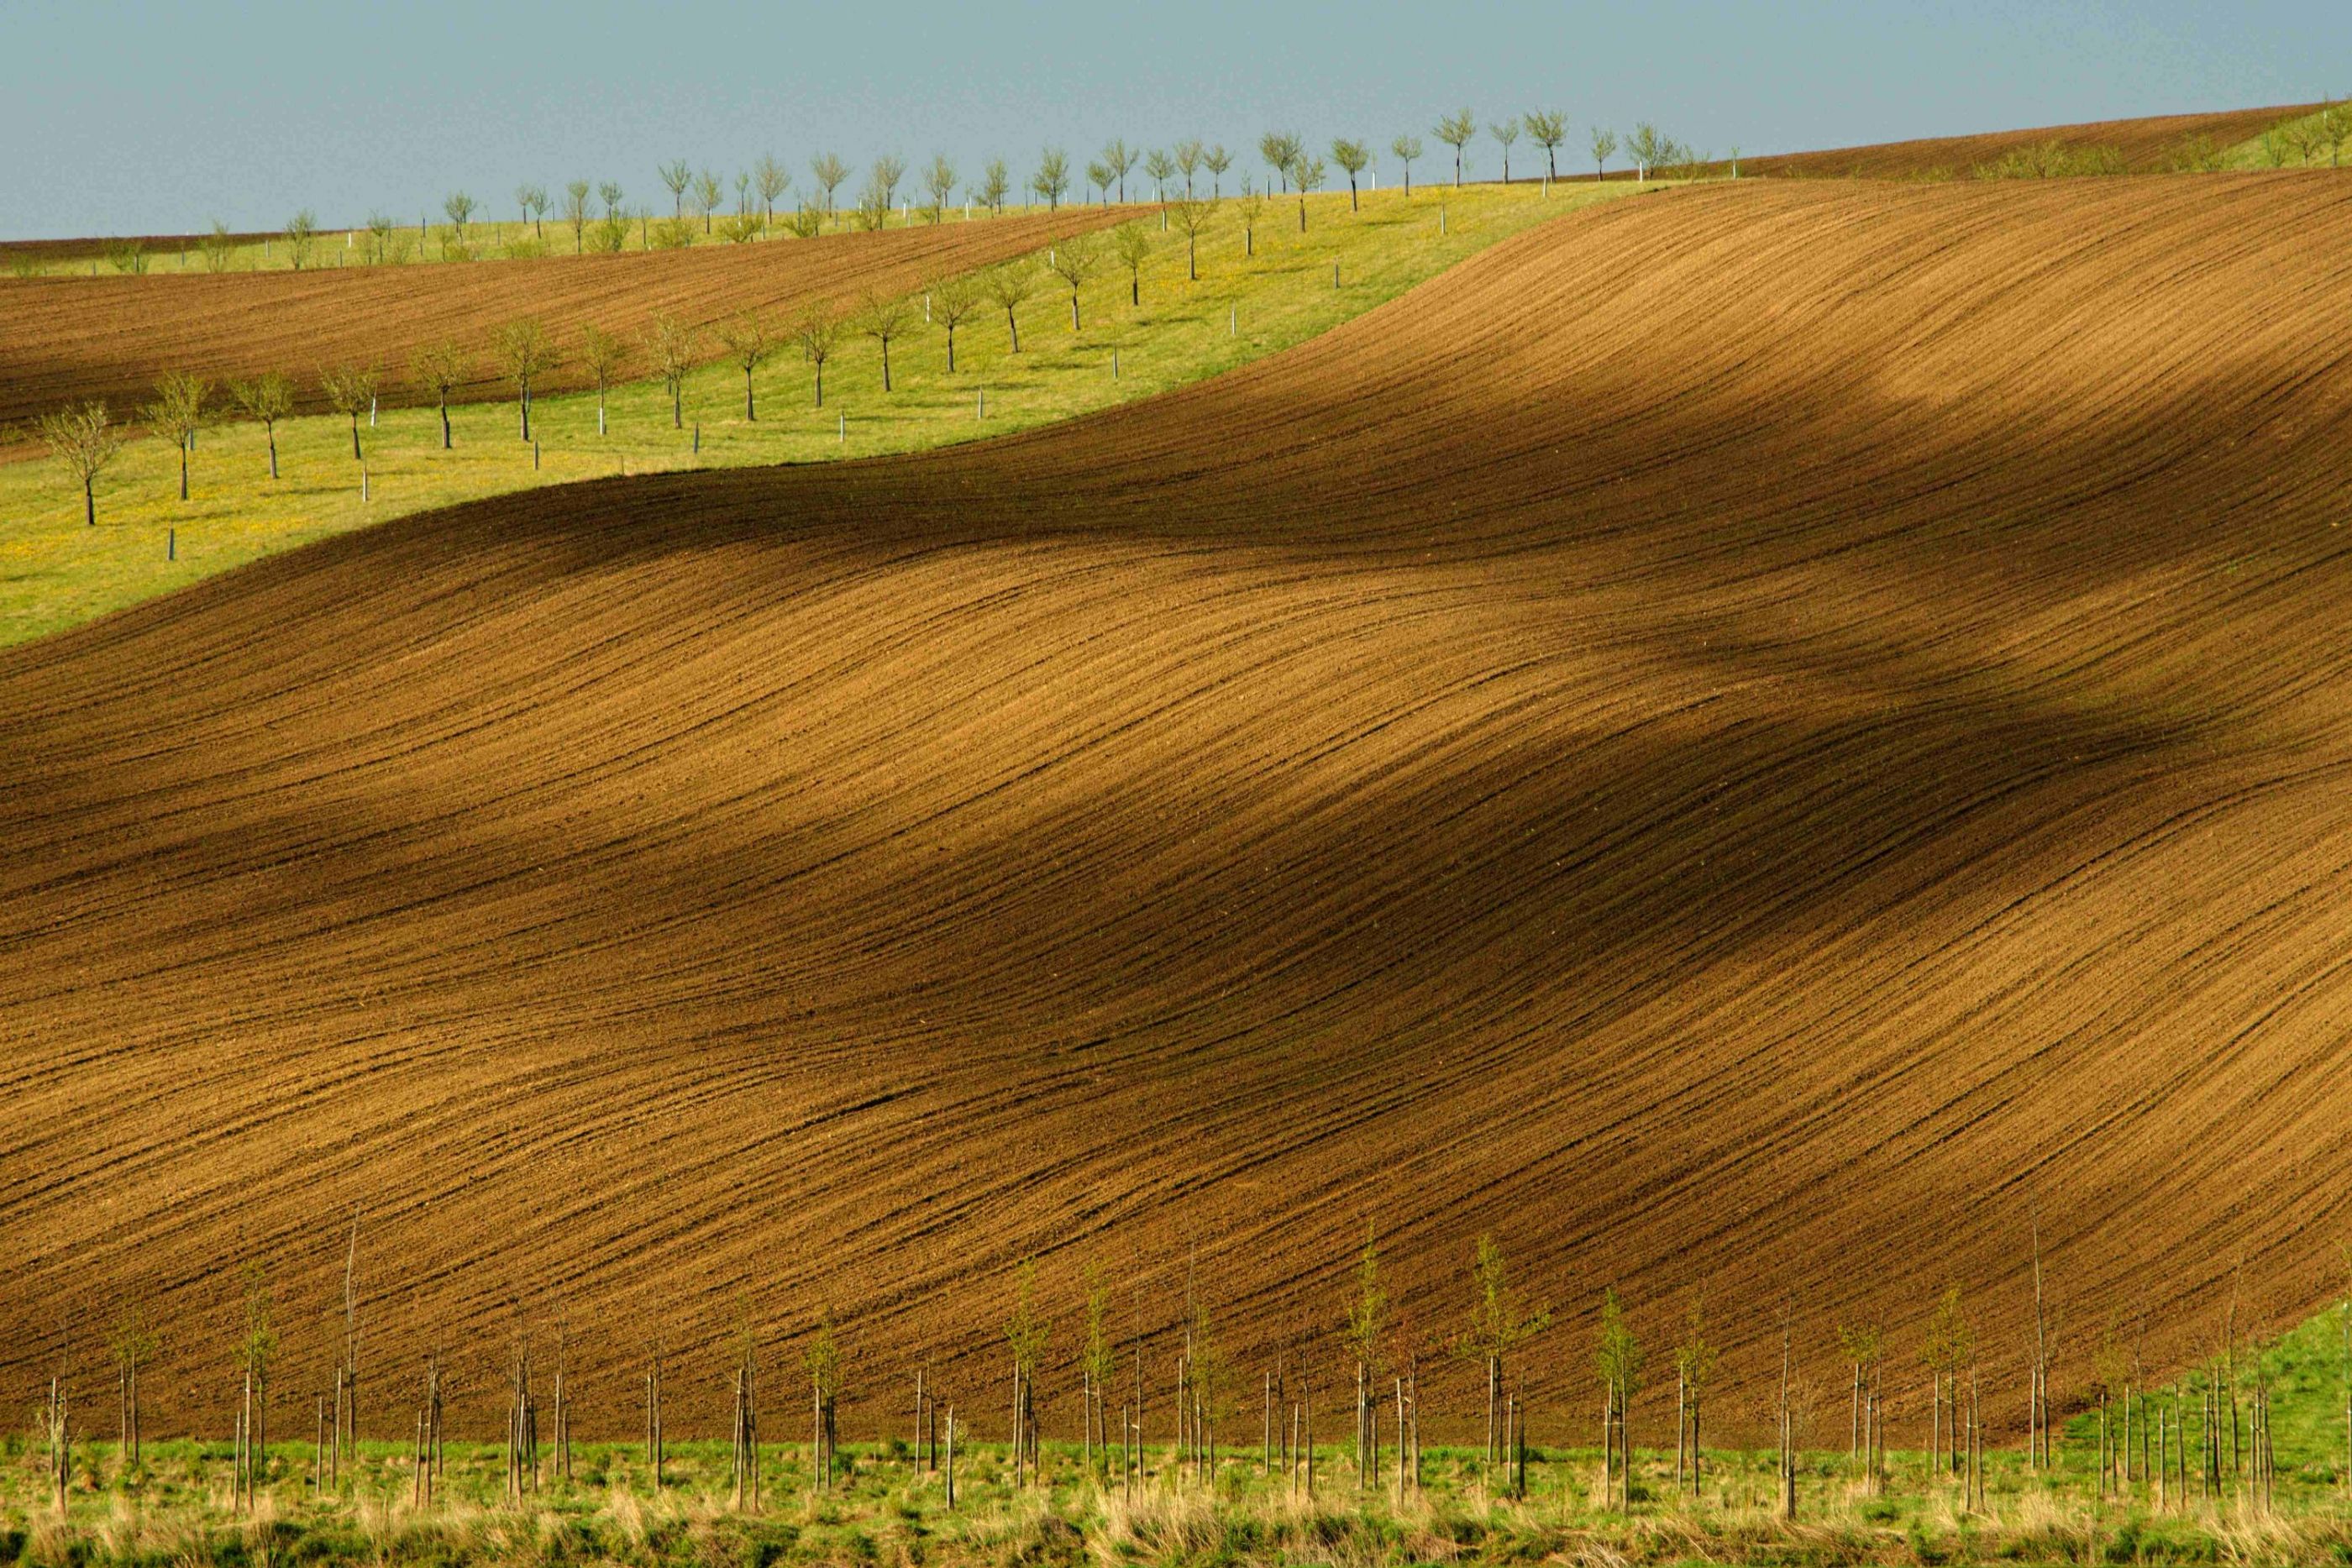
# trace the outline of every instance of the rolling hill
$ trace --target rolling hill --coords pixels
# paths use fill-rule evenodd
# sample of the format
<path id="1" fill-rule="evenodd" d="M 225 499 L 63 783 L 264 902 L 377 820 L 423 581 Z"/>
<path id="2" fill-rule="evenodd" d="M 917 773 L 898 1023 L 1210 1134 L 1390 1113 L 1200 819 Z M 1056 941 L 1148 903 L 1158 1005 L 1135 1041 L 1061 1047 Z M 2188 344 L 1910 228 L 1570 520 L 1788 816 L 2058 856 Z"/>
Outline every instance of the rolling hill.
<path id="1" fill-rule="evenodd" d="M 1611 204 L 1538 228 L 1306 346 L 1188 390 L 1020 437 L 885 461 L 603 481 L 409 518 L 265 562 L 0 656 L 0 1385 L 28 1388 L 64 1355 L 93 1380 L 117 1304 L 148 1299 L 167 1323 L 156 1423 L 222 1428 L 241 1262 L 269 1270 L 298 1396 L 324 1366 L 355 1212 L 370 1424 L 403 1424 L 428 1344 L 461 1361 L 460 1428 L 495 1429 L 499 1356 L 565 1322 L 586 1423 L 626 1434 L 644 1355 L 669 1351 L 675 1432 L 720 1429 L 726 1343 L 745 1321 L 789 1353 L 824 1309 L 844 1320 L 860 1429 L 897 1427 L 914 1364 L 992 1425 L 1015 1262 L 1035 1255 L 1066 1364 L 1085 1268 L 1102 1266 L 1164 1389 L 1187 1290 L 1213 1310 L 1244 1387 L 1285 1348 L 1340 1397 L 1331 1332 L 1368 1222 L 1424 1329 L 1456 1326 L 1471 1239 L 1491 1229 L 1563 1320 L 1527 1358 L 1534 1437 L 1588 1428 L 1591 1305 L 1613 1283 L 1657 1347 L 1702 1289 L 1728 1354 L 1722 1431 L 1755 1416 L 1788 1301 L 1807 1365 L 1843 1399 L 1830 1325 L 1878 1319 L 1904 1365 L 1943 1281 L 1966 1287 L 1993 1391 L 2017 1383 L 2036 1224 L 2058 1307 L 2062 1398 L 2108 1315 L 2144 1313 L 2158 1359 L 2197 1350 L 2235 1276 L 2245 1322 L 2305 1310 L 2347 1225 L 2352 773 L 2352 186 L 2293 174 L 1907 187 L 1753 181 Z M 1475 1413 L 1465 1369 L 1432 1375 L 1435 1408 Z M 1055 1375 L 1047 1421 L 1074 1425 L 1075 1374 Z"/>
<path id="2" fill-rule="evenodd" d="M 1891 142 L 1755 158 L 1744 161 L 1743 170 L 1759 176 L 1908 178 L 1936 172 L 1963 177 L 1980 165 L 1991 163 L 2010 153 L 2054 143 L 2072 152 L 2113 151 L 2133 172 L 2163 172 L 2189 141 L 2201 138 L 2224 150 L 2322 106 L 2314 104 L 2158 116 Z"/>
<path id="3" fill-rule="evenodd" d="M 523 315 L 544 320 L 565 350 L 583 323 L 637 337 L 657 313 L 699 326 L 752 308 L 783 316 L 826 299 L 851 306 L 865 288 L 903 294 L 936 274 L 969 271 L 1042 248 L 1060 235 L 1110 225 L 1126 210 L 1074 206 L 1058 213 L 750 245 L 506 262 L 328 268 L 309 271 L 0 279 L 0 422 L 18 421 L 83 398 L 108 398 L 121 417 L 152 393 L 157 374 L 175 368 L 219 380 L 278 371 L 294 377 L 305 413 L 325 408 L 313 380 L 319 366 L 374 363 L 386 372 L 386 402 L 432 402 L 405 383 L 410 356 L 443 338 L 483 352 L 497 328 Z M 592 384 L 576 365 L 562 364 L 544 384 L 551 391 Z M 486 363 L 468 396 L 498 396 L 501 389 Z"/>

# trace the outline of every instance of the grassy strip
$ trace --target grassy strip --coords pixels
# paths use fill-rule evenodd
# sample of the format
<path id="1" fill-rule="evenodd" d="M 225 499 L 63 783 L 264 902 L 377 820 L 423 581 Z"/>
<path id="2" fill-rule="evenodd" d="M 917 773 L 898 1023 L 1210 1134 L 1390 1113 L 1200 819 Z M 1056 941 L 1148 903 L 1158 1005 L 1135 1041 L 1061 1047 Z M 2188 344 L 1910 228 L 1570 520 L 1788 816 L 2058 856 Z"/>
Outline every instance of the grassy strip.
<path id="1" fill-rule="evenodd" d="M 1146 224 L 1153 246 L 1138 286 L 1110 255 L 1080 293 L 1081 330 L 1072 330 L 1069 289 L 1037 266 L 1038 291 L 1019 311 L 1022 352 L 1013 353 L 1003 311 L 983 307 L 956 331 L 956 371 L 946 371 L 944 332 L 920 320 L 890 346 L 892 391 L 882 392 L 878 345 L 845 332 L 825 369 L 824 407 L 814 407 L 812 372 L 795 347 L 782 343 L 753 376 L 757 420 L 746 418 L 741 368 L 709 362 L 686 382 L 686 429 L 674 428 L 668 396 L 657 381 L 615 388 L 600 437 L 593 394 L 541 398 L 533 405 L 538 453 L 520 440 L 513 404 L 479 404 L 455 410 L 456 446 L 444 453 L 434 410 L 386 410 L 361 433 L 370 483 L 364 503 L 348 421 L 331 415 L 279 423 L 280 480 L 270 481 L 261 426 L 237 423 L 204 431 L 194 455 L 192 499 L 177 499 L 177 451 L 159 440 L 133 441 L 100 482 L 99 527 L 83 527 L 79 487 L 52 462 L 0 464 L 0 645 L 38 637 L 284 549 L 415 511 L 566 480 L 704 465 L 812 462 L 922 449 L 1058 421 L 1199 380 L 1300 342 L 1402 293 L 1485 246 L 1575 208 L 1635 193 L 1621 185 L 1477 187 L 1369 194 L 1356 212 L 1344 193 L 1311 196 L 1302 234 L 1297 198 L 1270 202 L 1256 221 L 1253 255 L 1230 202 L 1199 238 L 1199 279 L 1188 279 L 1184 235 Z"/>

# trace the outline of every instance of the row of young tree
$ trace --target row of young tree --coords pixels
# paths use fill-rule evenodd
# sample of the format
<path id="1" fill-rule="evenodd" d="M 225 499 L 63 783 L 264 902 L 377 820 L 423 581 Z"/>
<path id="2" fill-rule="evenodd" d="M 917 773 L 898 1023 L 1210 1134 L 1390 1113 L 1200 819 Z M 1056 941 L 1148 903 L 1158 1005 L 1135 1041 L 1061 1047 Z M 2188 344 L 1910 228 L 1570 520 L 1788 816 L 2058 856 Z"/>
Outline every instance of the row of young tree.
<path id="1" fill-rule="evenodd" d="M 1339 1484 L 1362 1495 L 1391 1489 L 1400 1501 L 1423 1486 L 1423 1372 L 1433 1359 L 1465 1364 L 1484 1385 L 1483 1436 L 1474 1467 L 1491 1494 L 1526 1495 L 1528 1466 L 1527 1362 L 1557 1319 L 1515 1282 L 1501 1245 L 1483 1235 L 1471 1252 L 1455 1324 L 1444 1331 L 1392 1301 L 1378 1239 L 1368 1228 L 1344 1300 L 1326 1327 L 1288 1342 L 1254 1377 L 1224 1348 L 1219 1322 L 1188 1280 L 1176 1332 L 1145 1330 L 1139 1298 L 1121 1343 L 1111 1287 L 1099 1268 L 1086 1271 L 1076 1353 L 1055 1359 L 1056 1322 L 1042 1302 L 1034 1261 L 1018 1267 L 1013 1312 L 1001 1326 L 1004 1469 L 1012 1489 L 1039 1484 L 1045 1423 L 1040 1389 L 1058 1383 L 1076 1403 L 1076 1458 L 1082 1472 L 1127 1493 L 1151 1480 L 1207 1483 L 1237 1462 L 1308 1499 L 1318 1488 L 1317 1416 L 1352 1385 L 1353 1428 Z M 2234 1291 L 2204 1381 L 2159 1384 L 2111 1322 L 2094 1354 L 2080 1406 L 2094 1417 L 2094 1469 L 2101 1496 L 2133 1491 L 2162 1509 L 2229 1492 L 2267 1507 L 2275 1478 L 2271 1375 L 2260 1343 L 2242 1337 Z M 1925 1476 L 1958 1490 L 1963 1509 L 1982 1511 L 1986 1494 L 1984 1393 L 1977 1337 L 1958 1286 L 1934 1301 L 1915 1354 L 1927 1385 Z M 527 1332 L 518 1333 L 501 1375 L 505 1493 L 512 1500 L 573 1475 L 569 1334 L 558 1324 L 552 1380 L 541 1383 Z M 1604 1289 L 1586 1354 L 1598 1409 L 1600 1507 L 1631 1509 L 1638 1450 L 1632 1421 L 1653 1375 L 1648 1350 L 1620 1292 Z M 267 1276 L 248 1264 L 234 1357 L 234 1506 L 247 1510 L 269 1480 L 268 1425 L 280 1348 Z M 358 1453 L 361 1385 L 355 1220 L 344 1259 L 342 1305 L 331 1360 L 316 1389 L 311 1488 L 331 1490 Z M 1848 1473 L 1870 1492 L 1886 1489 L 1889 1386 L 1898 1376 L 1881 1325 L 1837 1324 L 1839 1354 L 1848 1375 Z M 1671 1349 L 1675 1426 L 1672 1472 L 1677 1495 L 1701 1496 L 1706 1472 L 1705 1424 L 1723 1368 L 1702 1295 L 1686 1301 Z M 850 1358 L 829 1307 L 797 1349 L 811 1486 L 834 1487 Z M 745 1299 L 730 1351 L 730 1496 L 739 1511 L 761 1507 L 763 1343 Z M 1802 1457 L 1821 1458 L 1818 1402 L 1799 1373 L 1793 1303 L 1784 1300 L 1770 1417 L 1776 1429 L 1779 1512 L 1794 1519 Z M 943 1476 L 947 1503 L 955 1505 L 957 1451 L 971 1436 L 931 1364 L 911 1368 L 911 1396 L 885 1424 L 906 1423 L 903 1450 L 916 1469 Z M 2058 1465 L 2049 1376 L 2055 1328 L 2044 1296 L 2037 1234 L 2022 1460 L 2036 1473 Z M 111 1336 L 120 1476 L 141 1466 L 141 1376 L 162 1345 L 145 1312 L 133 1309 Z M 445 1469 L 445 1412 L 455 1390 L 438 1344 L 425 1357 L 409 1429 L 412 1501 L 429 1505 Z M 641 1393 L 645 1464 L 656 1491 L 669 1486 L 664 1400 L 670 1359 L 658 1345 L 648 1350 Z M 73 1415 L 61 1372 L 39 1416 L 61 1515 L 73 1463 Z M 2352 1490 L 2352 1289 L 2343 1317 L 2347 1488 Z M 551 1395 L 543 1452 L 541 1389 Z M 1152 1449 L 1173 1456 L 1152 1469 Z"/>
<path id="2" fill-rule="evenodd" d="M 673 203 L 667 220 L 647 204 L 628 205 L 620 183 L 575 179 L 557 188 L 526 181 L 511 193 L 519 225 L 530 235 L 505 242 L 510 256 L 547 254 L 551 221 L 559 243 L 567 230 L 574 253 L 681 247 L 707 238 L 743 243 L 783 232 L 808 238 L 840 226 L 878 231 L 896 214 L 903 224 L 943 222 L 960 189 L 965 209 L 999 216 L 1016 195 L 1029 195 L 1053 210 L 1076 193 L 1105 204 L 1128 202 L 1130 176 L 1148 183 L 1155 202 L 1221 197 L 1237 155 L 1222 144 L 1184 137 L 1167 148 L 1140 149 L 1115 138 L 1080 170 L 1062 147 L 1045 146 L 1029 174 L 1018 183 L 1004 158 L 992 157 L 970 178 L 943 152 L 918 170 L 896 154 L 876 158 L 845 204 L 841 194 L 858 171 L 835 152 L 811 157 L 802 200 L 779 214 L 779 204 L 795 190 L 794 175 L 783 161 L 766 153 L 729 179 L 681 158 L 657 165 L 657 178 Z M 1565 112 L 1536 110 L 1486 123 L 1467 108 L 1439 118 L 1429 133 L 1452 151 L 1454 184 L 1469 177 L 1469 148 L 1484 134 L 1499 149 L 1502 180 L 1510 182 L 1512 151 L 1523 139 L 1543 152 L 1542 179 L 1559 178 L 1559 153 L 1571 136 Z M 1340 136 L 1329 142 L 1328 163 L 1297 131 L 1271 131 L 1257 140 L 1266 174 L 1261 194 L 1320 189 L 1335 166 L 1346 174 L 1352 197 L 1379 152 L 1370 141 Z M 1645 121 L 1627 134 L 1594 126 L 1586 145 L 1598 178 L 1622 152 L 1640 180 L 1662 170 L 1692 174 L 1709 161 Z M 425 255 L 435 237 L 430 214 L 419 213 L 413 232 L 394 216 L 376 210 L 346 240 L 344 249 L 366 264 L 399 263 Z M 479 254 L 478 224 L 488 209 L 462 189 L 441 203 L 440 253 L 444 259 L 470 259 Z M 318 265 L 321 238 L 316 214 L 307 208 L 294 214 L 276 240 L 295 269 Z M 239 240 L 217 222 L 199 245 L 208 270 L 227 270 Z M 1407 194 L 1425 146 L 1418 134 L 1402 133 L 1388 143 Z M 115 261 L 121 270 L 144 270 L 144 253 L 132 246 Z"/>
<path id="3" fill-rule="evenodd" d="M 453 402 L 487 379 L 504 382 L 515 394 L 519 438 L 531 443 L 533 389 L 567 365 L 597 392 L 597 434 L 607 434 L 610 390 L 642 369 L 662 382 L 677 430 L 685 430 L 684 382 L 701 365 L 718 361 L 742 371 L 744 419 L 758 421 L 758 371 L 781 353 L 795 353 L 810 368 L 813 406 L 824 405 L 824 371 L 845 340 L 869 339 L 877 351 L 881 391 L 892 391 L 891 345 L 921 329 L 940 334 L 946 373 L 955 373 L 958 330 L 1001 312 L 1009 352 L 1022 352 L 1022 308 L 1049 290 L 1066 291 L 1072 332 L 1084 330 L 1084 287 L 1101 277 L 1124 272 L 1130 305 L 1140 306 L 1142 271 L 1159 246 L 1150 225 L 1132 220 L 1107 233 L 1072 235 L 1037 257 L 1018 259 L 975 273 L 941 275 L 908 296 L 870 290 L 855 300 L 817 301 L 786 320 L 756 308 L 706 325 L 659 315 L 635 339 L 586 324 L 566 343 L 535 318 L 508 321 L 475 348 L 445 338 L 414 353 L 397 387 L 436 410 L 443 450 L 454 446 Z M 273 371 L 216 387 L 201 376 L 173 370 L 159 377 L 153 397 L 137 411 L 138 423 L 176 447 L 179 499 L 187 501 L 199 433 L 225 418 L 239 417 L 263 428 L 270 479 L 281 477 L 276 426 L 297 412 L 302 390 L 293 376 Z M 101 399 L 38 416 L 32 431 L 83 492 L 86 524 L 96 526 L 95 484 L 121 453 L 123 431 Z M 365 464 L 365 431 L 375 427 L 381 395 L 395 384 L 377 364 L 322 368 L 312 383 L 319 402 L 349 421 L 352 459 Z M 1214 196 L 1173 200 L 1160 214 L 1160 229 L 1183 237 L 1188 277 L 1198 278 L 1200 239 L 1222 209 L 1232 206 L 1247 256 L 1267 207 L 1265 197 L 1254 192 L 1229 203 Z"/>

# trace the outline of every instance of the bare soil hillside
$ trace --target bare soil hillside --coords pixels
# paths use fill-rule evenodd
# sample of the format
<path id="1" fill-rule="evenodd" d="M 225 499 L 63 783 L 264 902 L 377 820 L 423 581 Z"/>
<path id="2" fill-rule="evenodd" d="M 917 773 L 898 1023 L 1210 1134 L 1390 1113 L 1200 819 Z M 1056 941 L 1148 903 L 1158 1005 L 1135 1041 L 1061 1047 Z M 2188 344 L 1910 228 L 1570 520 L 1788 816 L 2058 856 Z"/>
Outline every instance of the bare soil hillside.
<path id="1" fill-rule="evenodd" d="M 1744 160 L 1742 171 L 1758 174 L 1823 177 L 1907 178 L 1935 172 L 1962 177 L 2012 152 L 2054 143 L 2073 152 L 2112 151 L 2136 173 L 2165 171 L 2189 142 L 2201 138 L 2224 150 L 2322 106 L 2314 104 L 2150 117 L 1901 141 Z"/>
<path id="2" fill-rule="evenodd" d="M 667 1349 L 673 1435 L 720 1430 L 729 1338 L 748 1321 L 781 1370 L 824 1309 L 843 1321 L 859 1428 L 902 1427 L 914 1367 L 992 1437 L 1016 1262 L 1034 1255 L 1055 1328 L 1046 1420 L 1075 1434 L 1076 1305 L 1091 1263 L 1116 1286 L 1115 1329 L 1145 1328 L 1158 1423 L 1187 1289 L 1213 1313 L 1254 1429 L 1256 1373 L 1285 1347 L 1342 1404 L 1334 1326 L 1368 1221 L 1424 1334 L 1459 1326 L 1473 1238 L 1491 1229 L 1562 1319 L 1526 1359 L 1535 1437 L 1590 1430 L 1591 1305 L 1613 1283 L 1659 1356 L 1696 1291 L 1728 1346 L 1726 1435 L 1759 1410 L 1785 1301 L 1825 1410 L 1843 1398 L 1831 1325 L 1875 1319 L 1906 1368 L 1937 1291 L 1965 1287 L 1998 1411 L 2016 1410 L 2037 1214 L 2069 1398 L 2107 1321 L 2147 1322 L 2151 1360 L 2201 1350 L 2236 1272 L 2242 1327 L 2309 1308 L 2352 1220 L 2352 184 L 2291 175 L 1928 186 L 1743 182 L 1608 204 L 1533 231 L 1308 346 L 1181 392 L 1021 438 L 868 464 L 612 480 L 415 517 L 279 558 L 0 657 L 0 1385 L 21 1401 L 62 1357 L 95 1389 L 111 1314 L 144 1297 L 167 1324 L 154 1421 L 226 1430 L 241 1263 L 268 1267 L 286 1344 L 278 1387 L 305 1406 L 325 1364 L 355 1211 L 368 1423 L 404 1432 L 428 1345 L 462 1364 L 459 1428 L 496 1431 L 499 1355 L 564 1320 L 585 1424 L 625 1435 L 646 1354 Z M 1468 1369 L 1433 1374 L 1435 1408 L 1475 1418 Z"/>

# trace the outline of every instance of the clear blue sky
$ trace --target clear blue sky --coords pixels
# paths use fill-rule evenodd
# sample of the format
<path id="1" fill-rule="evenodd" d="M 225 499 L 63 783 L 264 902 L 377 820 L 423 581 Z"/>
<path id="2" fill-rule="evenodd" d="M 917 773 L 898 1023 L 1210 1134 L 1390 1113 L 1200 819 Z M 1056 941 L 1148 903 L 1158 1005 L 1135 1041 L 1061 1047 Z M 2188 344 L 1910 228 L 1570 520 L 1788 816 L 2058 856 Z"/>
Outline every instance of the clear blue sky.
<path id="1" fill-rule="evenodd" d="M 1648 120 L 1704 151 L 1763 152 L 2094 119 L 2301 100 L 2352 90 L 2352 36 L 2340 5 L 2256 0 L 1956 0 L 1952 3 L 1706 0 L 1425 0 L 1422 5 L 994 0 L 988 4 L 835 3 L 507 4 L 503 0 L 173 4 L 0 0 L 0 237 L 277 226 L 303 205 L 330 225 L 357 222 L 373 207 L 408 216 L 461 187 L 506 217 L 518 182 L 617 178 L 633 200 L 666 200 L 654 166 L 679 155 L 727 175 L 772 151 L 803 180 L 811 152 L 835 149 L 855 163 L 893 151 L 918 163 L 943 150 L 970 172 L 996 152 L 1024 175 L 1042 142 L 1063 143 L 1077 169 L 1110 136 L 1152 146 L 1194 133 L 1245 150 L 1270 126 L 1388 140 L 1464 104 L 1488 119 L 1537 106 L 1565 109 L 1577 129 Z M 1474 167 L 1493 171 L 1493 144 L 1481 144 Z"/>

